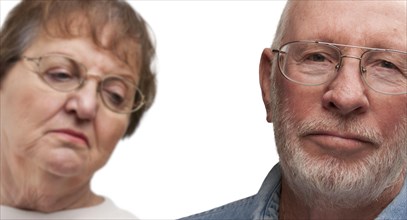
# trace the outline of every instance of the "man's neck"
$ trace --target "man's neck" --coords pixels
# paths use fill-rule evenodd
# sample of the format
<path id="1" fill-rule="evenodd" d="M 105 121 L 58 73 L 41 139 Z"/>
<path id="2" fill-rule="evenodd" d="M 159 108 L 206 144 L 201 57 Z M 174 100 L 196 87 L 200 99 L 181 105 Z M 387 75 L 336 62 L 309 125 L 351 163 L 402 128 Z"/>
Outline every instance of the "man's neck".
<path id="1" fill-rule="evenodd" d="M 285 181 L 284 176 L 282 179 L 282 183 L 279 214 L 279 219 L 329 219 L 333 220 L 338 219 L 338 220 L 345 219 L 373 219 L 378 216 L 397 195 L 400 191 L 403 185 L 404 179 L 404 174 L 394 186 L 387 189 L 381 194 L 379 198 L 371 202 L 367 205 L 349 208 L 336 208 L 334 204 L 330 205 L 326 204 L 312 205 L 307 204 L 304 200 L 301 200 L 301 196 L 295 194 L 294 192 Z M 318 195 L 316 195 L 314 200 L 318 201 Z"/>

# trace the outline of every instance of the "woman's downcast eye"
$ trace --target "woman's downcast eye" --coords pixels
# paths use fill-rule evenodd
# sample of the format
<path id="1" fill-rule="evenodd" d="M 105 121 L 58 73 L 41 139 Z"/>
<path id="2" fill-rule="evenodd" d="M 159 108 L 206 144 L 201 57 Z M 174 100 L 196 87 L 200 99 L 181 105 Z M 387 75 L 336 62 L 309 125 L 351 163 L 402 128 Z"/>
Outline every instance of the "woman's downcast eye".
<path id="1" fill-rule="evenodd" d="M 57 84 L 60 83 L 66 83 L 74 81 L 80 82 L 79 81 L 83 74 L 80 65 L 74 61 L 66 58 L 55 56 L 53 57 L 43 57 L 40 59 L 39 70 L 41 74 L 42 74 L 49 83 Z"/>
<path id="2" fill-rule="evenodd" d="M 121 79 L 113 77 L 110 78 L 107 78 L 103 81 L 102 86 L 103 92 L 102 90 L 102 95 L 106 102 L 110 105 L 119 108 L 121 108 L 129 104 L 125 103 L 131 101 L 127 100 L 130 95 L 131 97 L 129 86 Z"/>
<path id="3" fill-rule="evenodd" d="M 73 74 L 65 70 L 60 69 L 57 69 L 53 70 L 49 70 L 44 73 L 45 77 L 49 80 L 53 82 L 64 82 L 72 80 L 76 78 Z"/>
<path id="4" fill-rule="evenodd" d="M 84 85 L 89 78 L 97 78 L 98 84 L 98 91 L 101 98 L 106 107 L 115 112 L 122 113 L 129 113 L 138 110 L 144 103 L 144 96 L 134 83 L 132 78 L 129 79 L 120 74 L 111 74 L 101 77 L 87 75 L 87 68 L 82 64 L 69 57 L 54 55 L 50 55 L 36 58 L 25 57 L 26 60 L 34 62 L 38 69 L 35 72 L 52 88 L 59 91 L 66 92 L 72 91 L 79 88 Z"/>
<path id="5" fill-rule="evenodd" d="M 104 89 L 102 94 L 105 100 L 110 104 L 114 106 L 121 106 L 125 100 L 124 101 L 125 97 L 124 94 L 118 92 L 105 89 Z"/>

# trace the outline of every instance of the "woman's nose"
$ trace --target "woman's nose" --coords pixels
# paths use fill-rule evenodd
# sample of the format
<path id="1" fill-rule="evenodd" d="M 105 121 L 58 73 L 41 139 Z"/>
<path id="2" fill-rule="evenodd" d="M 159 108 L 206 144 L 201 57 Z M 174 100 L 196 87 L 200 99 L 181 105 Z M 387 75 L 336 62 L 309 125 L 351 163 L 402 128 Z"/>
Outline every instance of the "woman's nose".
<path id="1" fill-rule="evenodd" d="M 353 59 L 346 59 L 343 63 L 344 65 L 339 69 L 335 79 L 330 83 L 327 90 L 323 96 L 323 106 L 327 109 L 343 115 L 356 114 L 360 114 L 365 112 L 369 107 L 369 101 L 366 95 L 366 88 L 360 74 L 359 65 L 358 61 Z"/>
<path id="2" fill-rule="evenodd" d="M 74 91 L 70 92 L 67 102 L 65 107 L 68 112 L 73 113 L 81 120 L 92 120 L 96 115 L 97 111 L 99 107 L 98 96 L 98 83 L 93 80 L 87 80 L 81 87 Z"/>

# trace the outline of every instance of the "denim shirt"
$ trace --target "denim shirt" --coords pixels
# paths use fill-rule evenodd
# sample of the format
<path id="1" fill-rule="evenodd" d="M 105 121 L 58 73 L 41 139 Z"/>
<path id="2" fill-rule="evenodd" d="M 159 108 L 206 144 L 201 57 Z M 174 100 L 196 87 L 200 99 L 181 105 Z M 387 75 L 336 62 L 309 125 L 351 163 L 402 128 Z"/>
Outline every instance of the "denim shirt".
<path id="1" fill-rule="evenodd" d="M 190 216 L 182 219 L 183 220 L 196 220 L 200 219 L 205 220 L 247 220 L 251 219 L 255 220 L 272 219 L 278 219 L 279 206 L 281 183 L 281 169 L 279 164 L 276 164 L 267 176 L 257 194 L 208 211 Z M 405 180 L 401 190 L 397 196 L 379 215 L 376 219 L 384 220 L 390 219 L 407 220 L 407 181 Z"/>

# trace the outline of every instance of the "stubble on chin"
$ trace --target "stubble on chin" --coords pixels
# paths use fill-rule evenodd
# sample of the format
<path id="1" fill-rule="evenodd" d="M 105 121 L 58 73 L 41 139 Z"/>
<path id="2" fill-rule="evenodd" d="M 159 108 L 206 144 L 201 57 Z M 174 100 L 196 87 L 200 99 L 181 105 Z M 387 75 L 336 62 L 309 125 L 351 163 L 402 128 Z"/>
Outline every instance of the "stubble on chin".
<path id="1" fill-rule="evenodd" d="M 355 118 L 349 119 L 341 118 L 337 115 L 330 114 L 313 118 L 311 116 L 304 121 L 298 122 L 291 116 L 295 114 L 287 106 L 288 101 L 279 99 L 277 95 L 272 93 L 273 119 L 276 144 L 284 177 L 295 194 L 310 207 L 316 206 L 330 208 L 334 207 L 347 208 L 364 206 L 379 198 L 384 191 L 390 187 L 394 186 L 403 174 L 407 161 L 407 117 L 399 122 L 392 137 L 385 139 L 381 133 L 370 127 L 364 125 L 362 121 Z M 337 129 L 358 134 L 367 138 L 378 145 L 376 150 L 362 159 L 350 161 L 328 155 L 316 156 L 311 155 L 304 150 L 305 146 L 301 146 L 300 138 L 308 132 L 319 129 Z"/>

